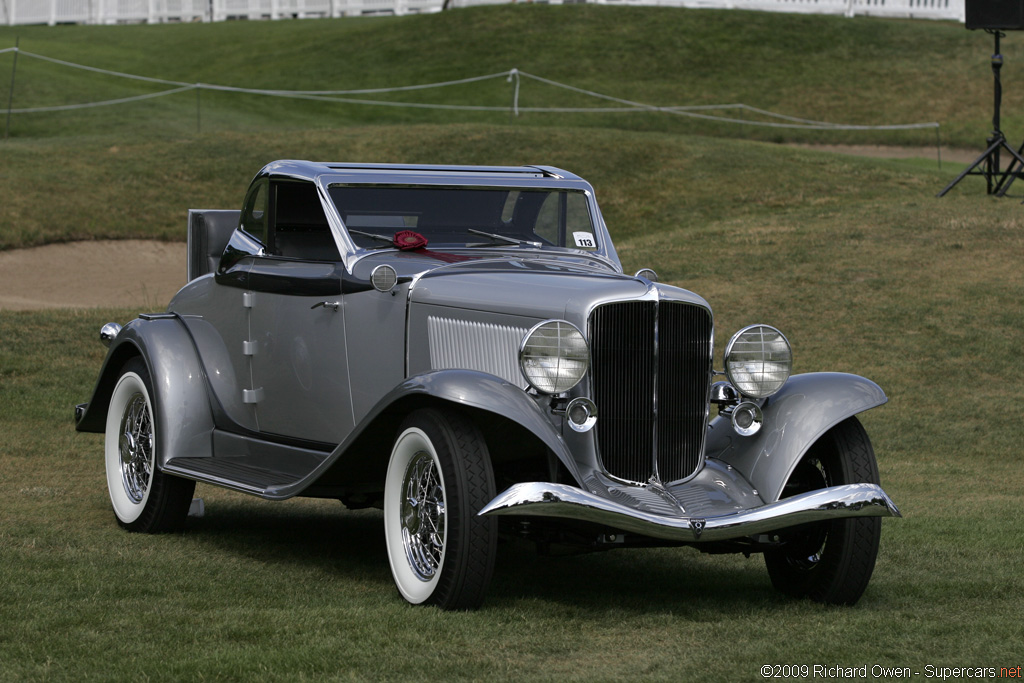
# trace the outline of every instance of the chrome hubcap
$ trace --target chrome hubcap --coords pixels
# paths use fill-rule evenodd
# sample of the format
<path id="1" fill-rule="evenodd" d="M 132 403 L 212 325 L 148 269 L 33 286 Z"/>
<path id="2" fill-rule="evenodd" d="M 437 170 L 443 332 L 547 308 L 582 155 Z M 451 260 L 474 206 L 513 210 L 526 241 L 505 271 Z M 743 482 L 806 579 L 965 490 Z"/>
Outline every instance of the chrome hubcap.
<path id="1" fill-rule="evenodd" d="M 802 571 L 813 571 L 820 562 L 828 534 L 829 524 L 822 522 L 807 527 L 798 540 L 794 541 L 789 560 L 790 565 Z M 804 477 L 806 481 L 801 489 L 805 491 L 810 491 L 834 485 L 827 469 L 820 459 L 813 458 L 800 465 Z"/>
<path id="2" fill-rule="evenodd" d="M 445 539 L 445 510 L 444 493 L 434 460 L 427 452 L 419 452 L 410 461 L 403 480 L 401 518 L 403 544 L 410 567 L 421 581 L 431 580 L 440 567 Z"/>
<path id="3" fill-rule="evenodd" d="M 152 426 L 145 398 L 141 393 L 136 393 L 128 401 L 121 419 L 119 445 L 121 474 L 125 492 L 134 503 L 141 503 L 151 482 L 153 443 Z"/>

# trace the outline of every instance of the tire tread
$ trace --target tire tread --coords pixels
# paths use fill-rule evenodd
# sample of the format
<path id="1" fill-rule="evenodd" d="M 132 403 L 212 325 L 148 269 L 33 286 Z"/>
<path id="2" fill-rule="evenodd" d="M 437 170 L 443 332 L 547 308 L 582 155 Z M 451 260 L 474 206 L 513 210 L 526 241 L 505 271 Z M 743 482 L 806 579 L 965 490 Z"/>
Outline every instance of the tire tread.
<path id="1" fill-rule="evenodd" d="M 431 604 L 446 610 L 473 610 L 481 607 L 493 574 L 497 543 L 497 520 L 478 516 L 478 512 L 495 497 L 495 486 L 492 466 L 485 440 L 476 425 L 465 415 L 455 410 L 424 408 L 409 415 L 399 429 L 399 434 L 414 426 L 419 427 L 431 440 L 441 463 L 447 502 L 447 525 L 444 563 L 436 588 L 423 604 Z"/>
<path id="2" fill-rule="evenodd" d="M 854 605 L 865 591 L 873 572 L 878 552 L 882 521 L 878 517 L 845 519 L 828 522 L 828 533 L 822 559 L 812 571 L 802 570 L 790 565 L 785 550 L 765 552 L 765 561 L 773 586 L 785 594 L 795 597 L 805 597 L 824 604 Z M 829 459 L 833 478 L 829 485 L 853 483 L 880 483 L 876 458 L 868 436 L 860 422 L 853 416 L 835 426 L 813 446 L 806 457 L 818 455 L 823 459 Z"/>

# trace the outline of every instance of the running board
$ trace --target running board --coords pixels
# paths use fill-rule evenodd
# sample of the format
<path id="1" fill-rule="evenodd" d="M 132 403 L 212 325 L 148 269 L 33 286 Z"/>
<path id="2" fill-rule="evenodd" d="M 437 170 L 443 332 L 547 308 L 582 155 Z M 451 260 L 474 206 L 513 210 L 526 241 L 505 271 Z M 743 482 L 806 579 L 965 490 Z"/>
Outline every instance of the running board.
<path id="1" fill-rule="evenodd" d="M 266 498 L 280 498 L 280 489 L 293 486 L 313 473 L 330 456 L 328 452 L 275 443 L 215 430 L 213 452 L 219 454 L 213 457 L 174 457 L 163 465 L 162 470 L 169 474 L 219 486 Z"/>
<path id="2" fill-rule="evenodd" d="M 227 488 L 263 497 L 271 490 L 296 483 L 301 477 L 252 464 L 251 459 L 246 457 L 180 457 L 169 460 L 162 469 L 165 473 Z"/>

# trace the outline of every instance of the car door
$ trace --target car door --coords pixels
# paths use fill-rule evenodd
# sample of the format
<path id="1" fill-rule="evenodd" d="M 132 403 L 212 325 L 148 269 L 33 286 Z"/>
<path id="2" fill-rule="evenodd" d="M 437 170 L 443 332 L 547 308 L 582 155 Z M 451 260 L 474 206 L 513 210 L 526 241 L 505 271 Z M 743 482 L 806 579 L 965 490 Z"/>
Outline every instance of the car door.
<path id="1" fill-rule="evenodd" d="M 269 186 L 264 179 L 253 184 L 245 199 L 238 226 L 232 235 L 210 286 L 186 288 L 177 293 L 169 310 L 180 315 L 201 354 L 208 381 L 219 410 L 218 426 L 228 431 L 258 431 L 258 425 L 252 379 L 250 348 L 250 318 L 253 295 L 248 286 L 248 275 L 254 259 L 264 252 L 265 245 Z"/>
<path id="2" fill-rule="evenodd" d="M 345 303 L 341 293 L 343 267 L 313 183 L 271 182 L 268 255 L 255 259 L 249 273 L 252 301 L 249 344 L 257 415 L 261 433 L 323 444 L 338 444 L 350 433 L 354 425 L 346 344 Z"/>

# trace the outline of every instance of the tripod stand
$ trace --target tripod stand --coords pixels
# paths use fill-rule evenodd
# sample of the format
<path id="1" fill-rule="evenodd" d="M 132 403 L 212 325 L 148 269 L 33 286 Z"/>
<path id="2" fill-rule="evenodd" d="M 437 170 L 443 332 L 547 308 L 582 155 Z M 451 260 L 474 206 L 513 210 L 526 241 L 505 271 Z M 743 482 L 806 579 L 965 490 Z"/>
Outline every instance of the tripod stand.
<path id="1" fill-rule="evenodd" d="M 991 60 L 991 64 L 994 80 L 994 99 L 993 132 L 986 140 L 988 148 L 936 196 L 941 198 L 968 175 L 981 175 L 986 178 L 987 193 L 1003 196 L 1014 179 L 1023 174 L 1019 171 L 1015 170 L 1018 162 L 1024 170 L 1024 157 L 1020 156 L 1024 148 L 1016 150 L 1009 145 L 1000 127 L 1001 90 L 1000 71 L 1003 64 L 1003 58 L 1000 52 L 1000 38 L 1006 35 L 997 30 L 985 29 L 993 35 L 995 48 Z M 1000 160 L 1000 152 L 1003 148 L 1012 156 L 1011 163 L 1005 171 L 1001 171 Z"/>

